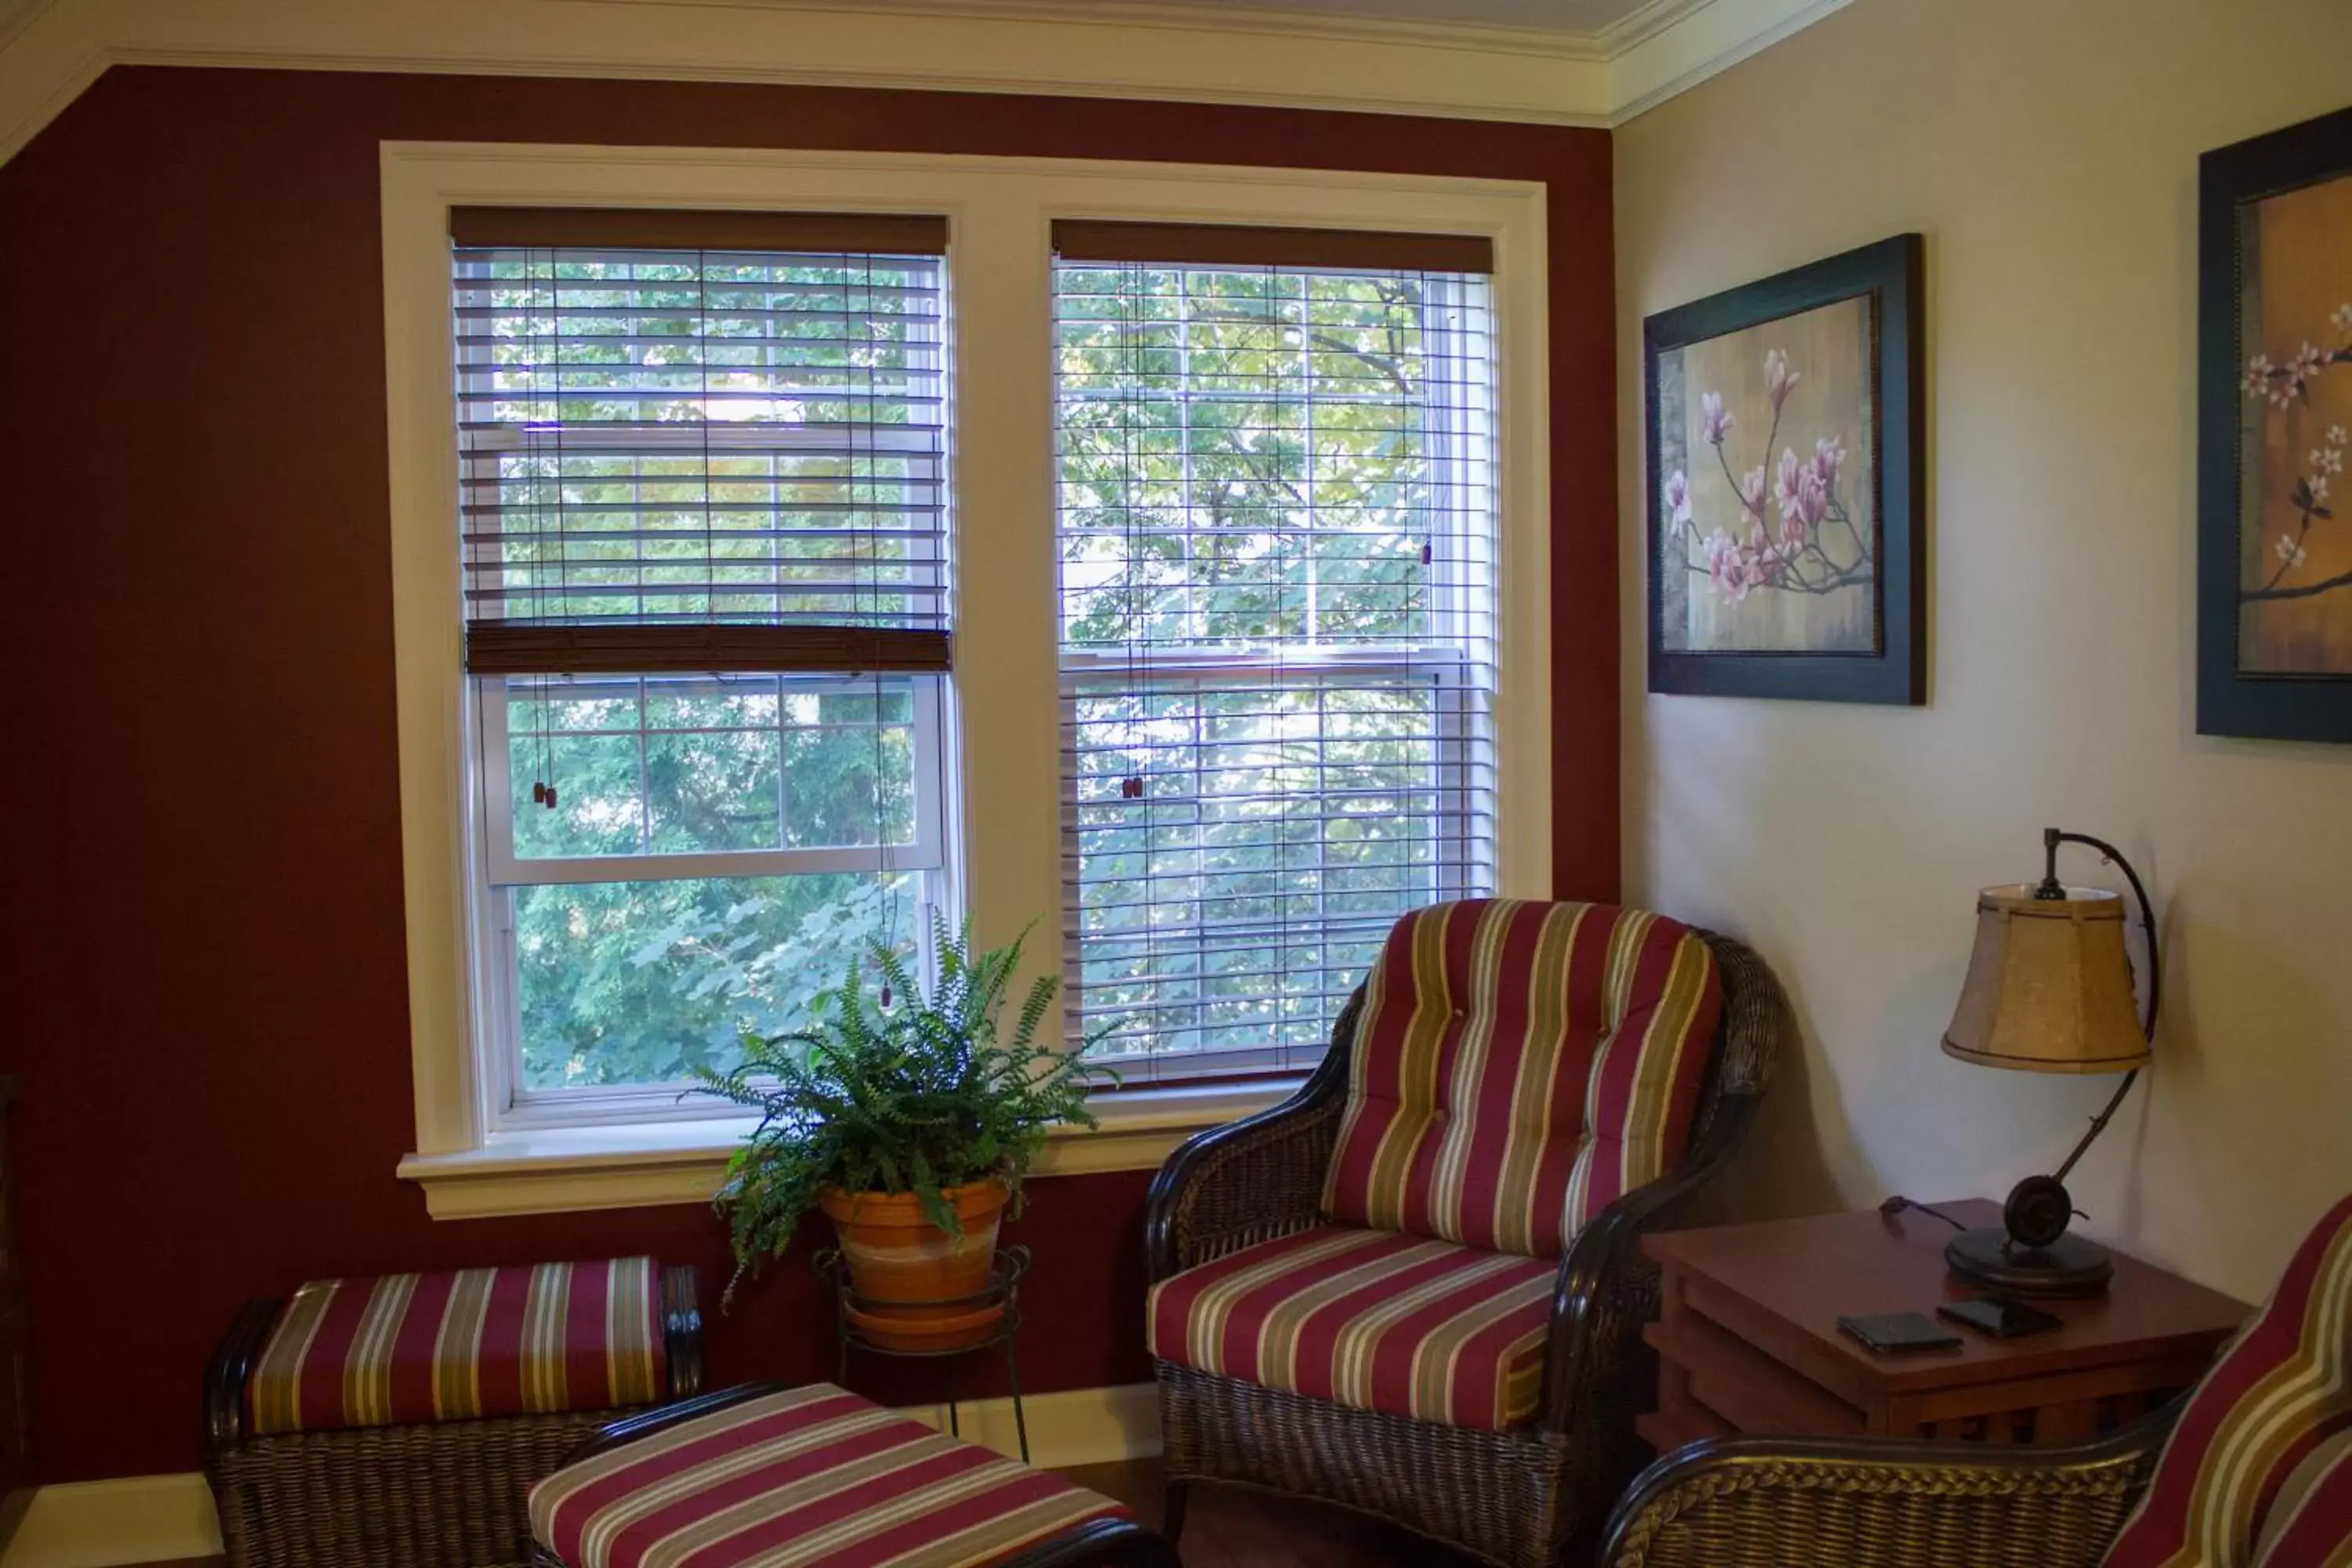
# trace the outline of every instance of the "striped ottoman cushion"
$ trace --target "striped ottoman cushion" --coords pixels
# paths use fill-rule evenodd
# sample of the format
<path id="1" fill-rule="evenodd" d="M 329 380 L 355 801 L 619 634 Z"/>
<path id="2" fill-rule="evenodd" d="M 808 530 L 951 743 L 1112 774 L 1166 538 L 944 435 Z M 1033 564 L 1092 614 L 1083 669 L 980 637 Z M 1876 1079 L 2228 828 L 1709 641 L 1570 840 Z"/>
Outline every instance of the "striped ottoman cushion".
<path id="1" fill-rule="evenodd" d="M 1433 905 L 1399 921 L 1367 978 L 1339 1143 L 1328 1171 L 1324 1209 L 1338 1223 L 1431 1237 L 1493 1250 L 1558 1258 L 1583 1224 L 1621 1195 L 1672 1170 L 1684 1152 L 1722 1005 L 1717 973 L 1706 943 L 1680 923 L 1651 913 L 1596 905 L 1493 900 Z"/>
<path id="2" fill-rule="evenodd" d="M 247 1382 L 250 1431 L 259 1435 L 610 1408 L 653 1402 L 667 1390 L 666 1352 L 656 1262 L 641 1258 L 318 1281 L 301 1286 L 281 1312 Z"/>
<path id="3" fill-rule="evenodd" d="M 1153 1287 L 1148 1305 L 1149 1343 L 1155 1357 L 1184 1366 L 1360 1408 L 1465 1427 L 1504 1431 L 1532 1418 L 1538 1410 L 1556 1267 L 1551 1262 L 1390 1232 L 1325 1226 L 1253 1247 L 1178 1274 Z"/>
<path id="4" fill-rule="evenodd" d="M 2194 1391 L 2163 1452 L 2146 1494 L 2103 1560 L 2108 1568 L 2246 1568 L 2281 1492 L 2315 1451 L 2352 1424 L 2352 1197 L 2334 1207 L 2300 1247 L 2271 1300 L 2227 1349 Z M 2301 1568 L 2330 1559 L 2279 1557 L 2274 1544 L 2271 1561 Z M 2321 1502 L 2315 1486 L 2300 1503 L 2304 1511 Z"/>
<path id="5" fill-rule="evenodd" d="M 569 1568 L 785 1568 L 819 1563 L 838 1568 L 970 1568 L 999 1563 L 1095 1520 L 1130 1517 L 1122 1505 L 825 1384 L 812 1384 L 743 1401 L 593 1454 L 538 1483 L 529 1496 L 533 1537 Z"/>

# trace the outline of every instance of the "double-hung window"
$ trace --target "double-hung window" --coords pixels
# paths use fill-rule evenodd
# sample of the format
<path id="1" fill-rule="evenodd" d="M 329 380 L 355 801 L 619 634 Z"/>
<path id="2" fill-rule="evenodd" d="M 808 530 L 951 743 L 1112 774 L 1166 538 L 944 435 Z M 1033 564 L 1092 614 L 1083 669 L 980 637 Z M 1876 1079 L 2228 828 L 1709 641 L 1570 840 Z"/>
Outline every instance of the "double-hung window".
<path id="1" fill-rule="evenodd" d="M 465 648 L 476 1022 L 495 1126 L 677 1112 L 677 1086 L 697 1068 L 737 1062 L 740 1027 L 791 1027 L 871 937 L 917 945 L 946 867 L 941 686 L 948 665 L 947 377 L 943 219 L 458 207 L 451 218 Z"/>
<path id="2" fill-rule="evenodd" d="M 1394 919 L 1414 906 L 1495 890 L 1496 424 L 1487 246 L 1459 237 L 1064 221 L 1055 225 L 1054 266 L 1066 1022 L 1132 1082 L 1285 1069 L 1311 1060 Z"/>
<path id="3" fill-rule="evenodd" d="M 400 1165 L 439 1218 L 707 1200 L 742 1131 L 727 1104 L 683 1093 L 695 1068 L 739 1062 L 740 1029 L 793 1030 L 877 936 L 927 969 L 934 913 L 992 948 L 1029 931 L 1024 969 L 1065 977 L 1040 1025 L 1119 1069 L 1094 1127 L 1051 1133 L 1035 1173 L 1150 1169 L 1189 1132 L 1270 1103 L 1313 1060 L 1399 913 L 1437 899 L 1553 893 L 1554 760 L 1590 780 L 1591 756 L 1555 748 L 1546 193 L 1527 181 L 893 153 L 389 142 L 381 160 L 392 602 L 416 1144 Z"/>

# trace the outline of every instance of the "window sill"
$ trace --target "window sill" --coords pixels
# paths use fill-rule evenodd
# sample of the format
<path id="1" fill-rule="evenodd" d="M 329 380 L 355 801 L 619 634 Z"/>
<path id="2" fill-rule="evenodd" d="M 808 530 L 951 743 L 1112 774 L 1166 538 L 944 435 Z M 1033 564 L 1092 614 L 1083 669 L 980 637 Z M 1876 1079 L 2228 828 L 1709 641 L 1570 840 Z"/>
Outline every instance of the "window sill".
<path id="1" fill-rule="evenodd" d="M 404 1157 L 396 1174 L 423 1187 L 429 1213 L 437 1220 L 708 1203 L 720 1183 L 729 1156 L 752 1124 L 747 1118 L 698 1120 L 495 1133 L 477 1149 Z M 1135 1089 L 1105 1096 L 1094 1106 L 1100 1128 L 1066 1127 L 1053 1133 L 1030 1174 L 1044 1177 L 1158 1168 L 1176 1147 L 1196 1132 L 1262 1110 L 1291 1094 L 1302 1080 L 1293 1079 Z"/>

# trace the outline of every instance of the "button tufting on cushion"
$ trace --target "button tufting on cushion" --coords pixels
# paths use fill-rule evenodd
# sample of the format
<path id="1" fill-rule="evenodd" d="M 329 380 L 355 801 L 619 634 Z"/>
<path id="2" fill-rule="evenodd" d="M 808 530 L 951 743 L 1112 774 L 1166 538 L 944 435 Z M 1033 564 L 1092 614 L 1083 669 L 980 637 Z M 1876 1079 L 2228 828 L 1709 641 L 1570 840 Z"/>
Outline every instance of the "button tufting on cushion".
<path id="1" fill-rule="evenodd" d="M 1721 1008 L 1720 981 L 1706 942 L 1679 922 L 1643 911 L 1586 904 L 1484 900 L 1433 905 L 1401 919 L 1369 973 L 1352 1051 L 1347 1107 L 1327 1179 L 1323 1209 L 1335 1221 L 1537 1257 L 1559 1258 L 1581 1226 L 1618 1197 L 1675 1169 L 1685 1148 Z"/>

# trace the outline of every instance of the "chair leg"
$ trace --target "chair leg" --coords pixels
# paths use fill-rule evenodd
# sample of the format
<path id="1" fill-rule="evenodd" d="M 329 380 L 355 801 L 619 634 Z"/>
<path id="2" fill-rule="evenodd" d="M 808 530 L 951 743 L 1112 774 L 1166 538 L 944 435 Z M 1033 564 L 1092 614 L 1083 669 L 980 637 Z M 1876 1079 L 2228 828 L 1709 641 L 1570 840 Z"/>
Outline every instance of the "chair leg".
<path id="1" fill-rule="evenodd" d="M 1178 1542 L 1184 1523 L 1188 1499 L 1188 1484 L 1182 1481 L 1170 1481 L 1165 1486 L 1160 1533 L 1171 1544 Z"/>

